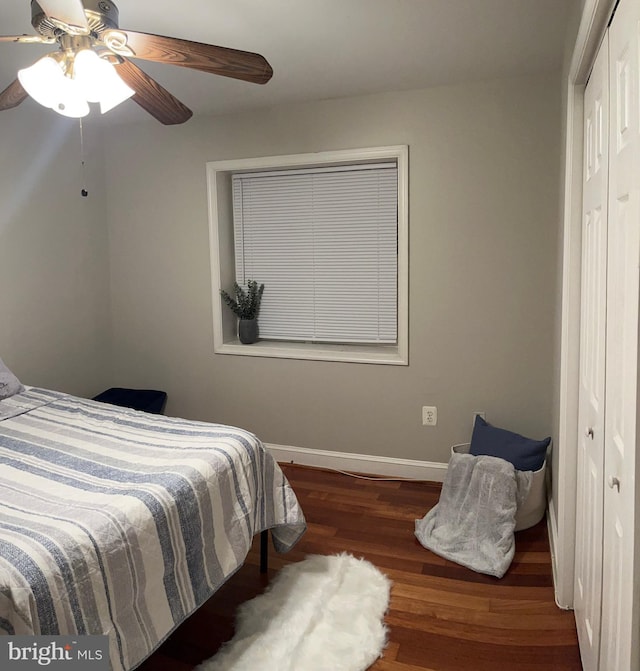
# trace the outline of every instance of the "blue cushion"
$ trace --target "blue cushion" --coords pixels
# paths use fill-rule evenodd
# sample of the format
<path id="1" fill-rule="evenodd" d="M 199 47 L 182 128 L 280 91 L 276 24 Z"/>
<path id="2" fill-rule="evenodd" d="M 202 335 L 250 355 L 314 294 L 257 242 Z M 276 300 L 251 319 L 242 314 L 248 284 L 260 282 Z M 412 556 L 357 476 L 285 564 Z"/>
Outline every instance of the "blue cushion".
<path id="1" fill-rule="evenodd" d="M 533 440 L 516 433 L 493 426 L 476 414 L 469 453 L 476 456 L 483 455 L 498 457 L 512 463 L 517 470 L 526 471 L 537 471 L 543 466 L 547 449 L 551 441 L 550 437 L 539 441 Z"/>
<path id="2" fill-rule="evenodd" d="M 111 388 L 94 397 L 93 400 L 155 414 L 163 414 L 164 409 L 167 399 L 167 393 L 163 391 L 151 390 L 132 389 L 115 387 L 117 388 Z"/>

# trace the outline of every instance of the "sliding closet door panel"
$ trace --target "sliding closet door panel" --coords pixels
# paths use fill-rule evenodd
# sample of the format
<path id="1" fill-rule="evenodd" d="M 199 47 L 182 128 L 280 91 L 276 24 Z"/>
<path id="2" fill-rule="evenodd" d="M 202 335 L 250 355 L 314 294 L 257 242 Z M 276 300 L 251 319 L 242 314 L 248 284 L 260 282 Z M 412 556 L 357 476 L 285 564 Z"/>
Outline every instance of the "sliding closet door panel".
<path id="1" fill-rule="evenodd" d="M 601 670 L 626 671 L 638 669 L 638 643 L 637 590 L 638 576 L 635 542 L 636 474 L 638 379 L 638 318 L 640 250 L 640 148 L 639 73 L 640 3 L 636 0 L 621 0 L 609 30 L 610 135 L 608 262 L 607 368 L 605 450 L 604 531 Z"/>
<path id="2" fill-rule="evenodd" d="M 578 466 L 578 495 L 576 541 L 575 592 L 574 605 L 584 671 L 597 671 L 600 645 L 600 626 L 602 587 L 603 474 L 604 462 L 606 319 L 608 146 L 608 79 L 606 39 L 596 61 L 585 92 L 583 215 L 582 240 L 582 282 Z"/>

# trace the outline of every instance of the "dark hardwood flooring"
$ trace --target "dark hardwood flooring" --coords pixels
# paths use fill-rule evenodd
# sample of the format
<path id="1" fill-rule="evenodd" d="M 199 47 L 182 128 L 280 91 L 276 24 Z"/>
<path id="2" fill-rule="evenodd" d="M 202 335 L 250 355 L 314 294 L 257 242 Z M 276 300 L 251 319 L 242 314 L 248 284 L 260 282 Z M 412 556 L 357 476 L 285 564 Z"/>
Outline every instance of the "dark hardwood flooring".
<path id="1" fill-rule="evenodd" d="M 389 629 L 389 641 L 383 657 L 372 666 L 370 671 L 454 671 L 465 669 L 476 671 L 577 671 L 581 669 L 573 612 L 560 610 L 554 603 L 549 545 L 545 520 L 531 529 L 516 533 L 516 554 L 508 573 L 500 580 L 476 573 L 443 559 L 423 548 L 413 536 L 414 520 L 423 516 L 438 500 L 441 485 L 434 483 L 394 482 L 360 480 L 336 473 L 286 464 L 282 465 L 307 517 L 309 530 L 290 554 L 279 556 L 270 547 L 268 576 L 258 574 L 259 542 L 257 537 L 246 563 L 227 583 L 138 668 L 142 671 L 187 671 L 215 653 L 221 643 L 233 636 L 233 614 L 236 606 L 262 592 L 271 575 L 288 562 L 302 560 L 307 554 L 328 554 L 346 551 L 369 560 L 393 580 L 390 608 L 386 618 Z"/>

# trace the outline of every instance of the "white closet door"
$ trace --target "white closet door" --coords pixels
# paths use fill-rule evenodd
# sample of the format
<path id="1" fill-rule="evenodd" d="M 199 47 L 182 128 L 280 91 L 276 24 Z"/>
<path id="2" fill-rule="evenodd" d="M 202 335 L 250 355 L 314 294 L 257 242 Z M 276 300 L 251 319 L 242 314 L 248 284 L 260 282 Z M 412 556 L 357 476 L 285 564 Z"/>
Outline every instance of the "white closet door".
<path id="1" fill-rule="evenodd" d="M 583 193 L 581 340 L 580 365 L 577 525 L 576 532 L 575 598 L 574 607 L 584 671 L 597 671 L 600 645 L 602 566 L 603 494 L 605 415 L 606 294 L 607 266 L 608 122 L 608 73 L 607 40 L 605 36 L 585 91 Z"/>
<path id="2" fill-rule="evenodd" d="M 637 588 L 639 575 L 634 544 L 636 497 L 636 453 L 638 437 L 636 417 L 638 410 L 638 320 L 640 245 L 640 160 L 639 68 L 640 3 L 636 0 L 621 0 L 609 30 L 610 130 L 607 332 L 607 372 L 605 450 L 604 536 L 601 671 L 629 671 L 638 669 L 638 645 Z"/>

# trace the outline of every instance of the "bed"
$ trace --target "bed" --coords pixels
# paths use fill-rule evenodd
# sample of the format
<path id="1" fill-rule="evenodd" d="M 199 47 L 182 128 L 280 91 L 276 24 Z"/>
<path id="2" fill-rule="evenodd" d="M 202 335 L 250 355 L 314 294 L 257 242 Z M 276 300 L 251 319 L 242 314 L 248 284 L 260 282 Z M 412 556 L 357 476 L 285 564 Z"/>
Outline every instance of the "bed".
<path id="1" fill-rule="evenodd" d="M 113 671 L 135 668 L 177 627 L 243 564 L 255 535 L 269 528 L 275 549 L 282 553 L 290 549 L 306 530 L 305 520 L 295 496 L 280 468 L 253 433 L 234 427 L 148 414 L 39 388 L 29 388 L 0 402 L 0 634 L 107 634 Z"/>

